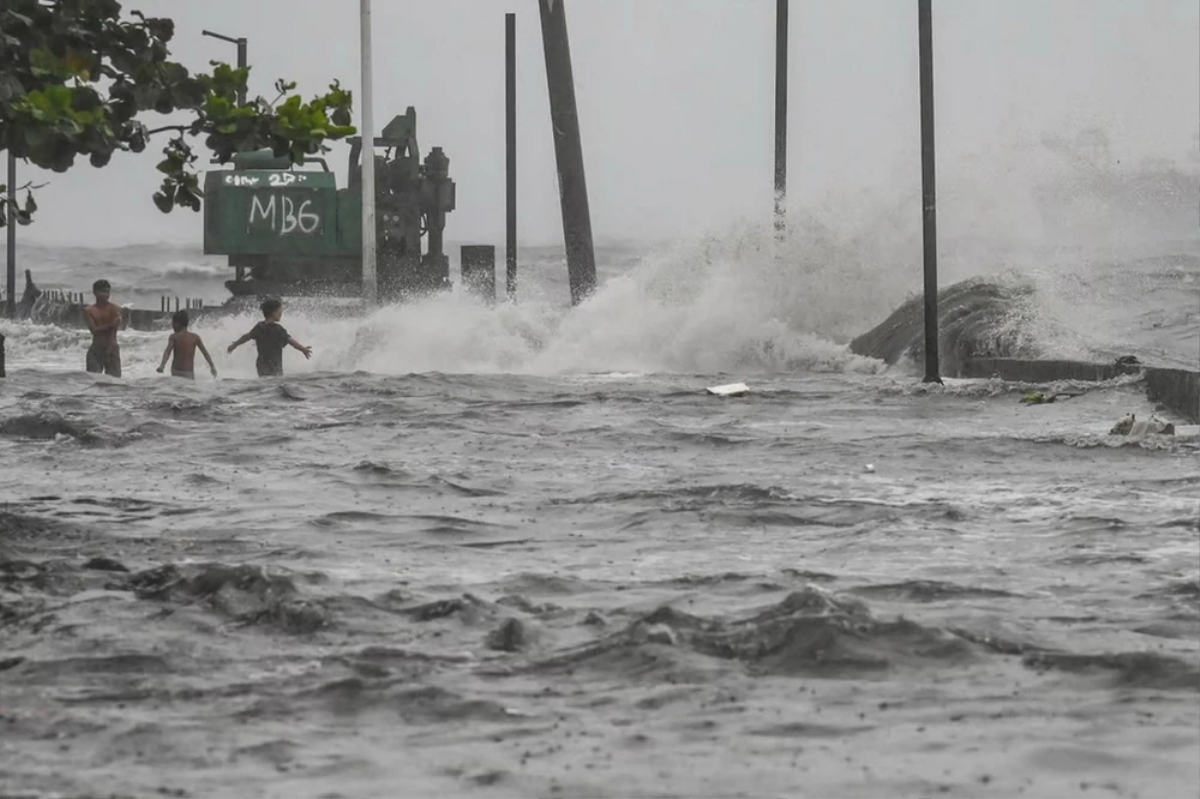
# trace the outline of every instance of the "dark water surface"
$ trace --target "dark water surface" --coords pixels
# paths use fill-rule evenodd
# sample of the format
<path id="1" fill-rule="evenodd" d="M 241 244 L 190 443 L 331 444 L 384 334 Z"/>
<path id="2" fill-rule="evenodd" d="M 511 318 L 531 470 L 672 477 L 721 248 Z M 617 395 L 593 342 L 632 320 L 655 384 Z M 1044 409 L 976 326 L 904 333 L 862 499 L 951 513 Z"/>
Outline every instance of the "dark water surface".
<path id="1" fill-rule="evenodd" d="M 701 393 L 721 375 L 378 375 L 321 371 L 275 380 L 177 381 L 138 376 L 119 382 L 28 367 L 0 387 L 0 793 L 39 796 L 931 796 L 1195 796 L 1200 783 L 1200 445 L 1163 436 L 1134 441 L 1106 434 L 1120 415 L 1154 411 L 1137 384 L 1104 384 L 1052 405 L 1020 405 L 1022 386 L 962 382 L 930 389 L 903 375 L 753 376 L 750 396 L 720 400 Z"/>

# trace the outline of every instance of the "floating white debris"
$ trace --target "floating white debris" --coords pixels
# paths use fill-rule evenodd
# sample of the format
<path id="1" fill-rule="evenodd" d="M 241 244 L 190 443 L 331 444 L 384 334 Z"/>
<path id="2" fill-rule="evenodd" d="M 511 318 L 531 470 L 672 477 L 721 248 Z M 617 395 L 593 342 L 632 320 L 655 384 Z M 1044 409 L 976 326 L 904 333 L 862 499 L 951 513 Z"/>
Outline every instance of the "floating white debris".
<path id="1" fill-rule="evenodd" d="M 865 472 L 870 473 L 874 473 L 875 471 L 875 466 L 872 464 L 867 464 L 865 467 Z"/>
<path id="2" fill-rule="evenodd" d="M 1129 414 L 1121 419 L 1110 431 L 1110 435 L 1124 435 L 1136 438 L 1143 438 L 1148 435 L 1177 435 L 1177 429 L 1174 424 L 1160 419 L 1155 415 L 1151 415 L 1149 419 L 1138 420 L 1134 414 Z"/>
<path id="3" fill-rule="evenodd" d="M 748 393 L 749 389 L 747 385 L 743 383 L 728 384 L 706 388 L 708 394 L 719 396 L 740 396 Z"/>

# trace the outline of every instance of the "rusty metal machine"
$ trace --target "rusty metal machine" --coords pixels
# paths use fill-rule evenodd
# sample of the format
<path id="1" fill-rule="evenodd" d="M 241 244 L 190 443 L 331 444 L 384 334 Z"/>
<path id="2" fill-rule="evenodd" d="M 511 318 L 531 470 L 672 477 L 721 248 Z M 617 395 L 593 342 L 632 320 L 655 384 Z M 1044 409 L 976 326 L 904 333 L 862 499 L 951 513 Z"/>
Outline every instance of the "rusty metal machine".
<path id="1" fill-rule="evenodd" d="M 365 149 L 361 136 L 350 138 L 348 187 L 338 190 L 335 177 L 322 158 L 308 159 L 315 168 L 297 168 L 266 150 L 236 155 L 232 169 L 209 171 L 205 178 L 204 253 L 226 255 L 236 277 L 225 284 L 234 296 L 358 296 L 361 292 L 362 207 L 361 196 L 361 165 Z M 395 301 L 449 287 L 449 261 L 444 249 L 445 216 L 455 209 L 455 182 L 449 178 L 449 158 L 436 146 L 421 162 L 417 143 L 415 110 L 410 106 L 405 114 L 394 118 L 368 148 L 376 163 L 377 277 L 380 298 Z M 421 238 L 428 238 L 423 253 Z"/>

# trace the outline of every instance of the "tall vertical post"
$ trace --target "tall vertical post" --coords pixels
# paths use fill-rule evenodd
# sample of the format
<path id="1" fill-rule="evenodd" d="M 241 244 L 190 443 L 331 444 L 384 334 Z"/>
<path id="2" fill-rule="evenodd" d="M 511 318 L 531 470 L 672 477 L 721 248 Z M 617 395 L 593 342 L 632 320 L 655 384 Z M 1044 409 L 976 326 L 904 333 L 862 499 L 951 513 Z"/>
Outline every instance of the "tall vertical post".
<path id="1" fill-rule="evenodd" d="M 925 382 L 941 383 L 938 341 L 938 295 L 935 171 L 934 90 L 933 84 L 932 23 L 931 0 L 918 0 L 921 153 L 922 169 L 924 273 Z"/>
<path id="2" fill-rule="evenodd" d="M 15 210 L 16 206 L 16 157 L 11 147 L 7 152 L 7 191 L 8 209 L 6 213 L 7 225 L 7 272 L 6 276 L 7 314 L 9 319 L 16 319 L 16 232 L 17 222 Z"/>
<path id="3" fill-rule="evenodd" d="M 506 146 L 506 296 L 512 302 L 516 297 L 517 261 L 517 171 L 516 120 L 516 14 L 505 13 L 505 38 Z"/>
<path id="4" fill-rule="evenodd" d="M 780 239 L 784 239 L 786 228 L 787 119 L 788 85 L 788 26 L 789 0 L 777 0 L 776 7 L 775 119 L 774 214 L 776 237 Z"/>
<path id="5" fill-rule="evenodd" d="M 247 39 L 243 37 L 239 37 L 236 41 L 237 50 L 238 68 L 240 70 L 246 69 L 248 65 L 247 50 Z M 246 89 L 239 90 L 238 101 L 240 105 L 244 106 L 247 100 Z"/>
<path id="6" fill-rule="evenodd" d="M 569 45 L 565 0 L 539 0 L 540 16 L 547 75 L 553 137 L 555 146 L 561 205 L 572 304 L 577 305 L 595 290 L 596 282 L 596 268 L 581 140 Z"/>
<path id="7" fill-rule="evenodd" d="M 361 96 L 361 134 L 363 144 L 361 160 L 362 254 L 362 283 L 363 299 L 368 308 L 373 307 L 377 300 L 376 265 L 376 210 L 372 59 L 371 36 L 371 0 L 360 0 Z"/>
<path id="8" fill-rule="evenodd" d="M 202 35 L 214 38 L 231 43 L 235 44 L 237 48 L 237 66 L 239 70 L 247 68 L 247 46 L 248 40 L 244 37 L 239 37 L 235 38 L 211 31 L 207 30 L 202 30 Z M 238 105 L 246 105 L 246 94 L 245 90 L 240 90 L 238 94 Z"/>

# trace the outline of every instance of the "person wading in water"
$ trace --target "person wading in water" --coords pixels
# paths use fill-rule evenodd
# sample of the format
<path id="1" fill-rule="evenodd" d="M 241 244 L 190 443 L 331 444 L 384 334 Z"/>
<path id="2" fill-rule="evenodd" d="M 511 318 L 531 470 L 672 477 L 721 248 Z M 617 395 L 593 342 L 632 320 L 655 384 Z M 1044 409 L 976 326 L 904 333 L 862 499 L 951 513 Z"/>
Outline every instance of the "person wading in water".
<path id="1" fill-rule="evenodd" d="M 191 321 L 187 310 L 175 311 L 172 320 L 174 333 L 170 336 L 160 364 L 156 371 L 163 374 L 168 359 L 173 357 L 171 371 L 172 376 L 195 380 L 194 369 L 195 352 L 199 350 L 207 362 L 213 377 L 217 378 L 217 370 L 200 336 L 187 329 Z"/>
<path id="2" fill-rule="evenodd" d="M 86 361 L 86 368 L 89 373 L 104 373 L 117 378 L 121 378 L 121 366 L 120 351 L 117 340 L 117 332 L 122 324 L 121 308 L 109 301 L 111 286 L 107 280 L 101 279 L 94 282 L 93 291 L 96 299 L 95 303 L 85 308 L 84 312 L 88 327 L 93 336 L 93 341 L 87 352 Z"/>
<path id="3" fill-rule="evenodd" d="M 286 346 L 290 346 L 304 354 L 306 358 L 311 358 L 312 348 L 301 344 L 284 329 L 280 322 L 283 312 L 281 300 L 269 299 L 262 303 L 261 310 L 265 319 L 229 346 L 228 352 L 232 353 L 238 347 L 252 340 L 256 343 L 258 351 L 256 364 L 259 377 L 283 376 L 283 351 Z"/>

